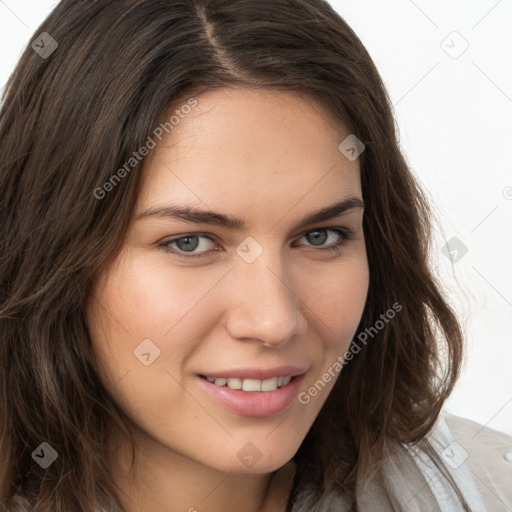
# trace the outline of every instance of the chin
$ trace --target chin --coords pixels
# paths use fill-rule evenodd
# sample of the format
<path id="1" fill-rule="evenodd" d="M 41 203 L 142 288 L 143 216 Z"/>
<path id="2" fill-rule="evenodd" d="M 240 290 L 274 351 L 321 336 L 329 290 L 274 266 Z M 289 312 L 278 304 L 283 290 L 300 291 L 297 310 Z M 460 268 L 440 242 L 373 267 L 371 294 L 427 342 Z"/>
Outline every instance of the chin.
<path id="1" fill-rule="evenodd" d="M 269 434 L 265 432 L 265 436 L 262 436 L 260 441 L 255 440 L 254 442 L 248 441 L 242 444 L 240 448 L 238 442 L 237 445 L 235 457 L 226 461 L 227 466 L 225 469 L 230 472 L 236 473 L 257 474 L 262 474 L 274 472 L 289 462 L 293 457 L 300 446 L 300 442 L 292 446 L 286 443 L 284 439 L 270 442 L 264 438 Z"/>

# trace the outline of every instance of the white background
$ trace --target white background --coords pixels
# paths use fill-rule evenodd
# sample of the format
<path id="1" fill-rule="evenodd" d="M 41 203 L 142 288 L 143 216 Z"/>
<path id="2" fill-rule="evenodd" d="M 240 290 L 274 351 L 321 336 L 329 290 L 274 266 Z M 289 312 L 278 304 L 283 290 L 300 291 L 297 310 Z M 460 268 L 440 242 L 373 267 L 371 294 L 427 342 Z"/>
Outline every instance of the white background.
<path id="1" fill-rule="evenodd" d="M 386 0 L 364 0 L 360 1 L 332 0 L 331 4 L 356 32 L 371 54 L 384 80 L 394 107 L 402 148 L 411 166 L 431 198 L 440 222 L 438 227 L 432 262 L 444 283 L 446 292 L 463 322 L 468 348 L 464 371 L 446 407 L 449 411 L 512 435 L 512 219 L 512 0 Z M 56 4 L 56 0 L 0 0 L 0 89 L 4 86 L 24 47 L 31 42 L 39 25 Z M 441 251 L 444 243 L 456 236 L 469 250 L 454 263 Z"/>

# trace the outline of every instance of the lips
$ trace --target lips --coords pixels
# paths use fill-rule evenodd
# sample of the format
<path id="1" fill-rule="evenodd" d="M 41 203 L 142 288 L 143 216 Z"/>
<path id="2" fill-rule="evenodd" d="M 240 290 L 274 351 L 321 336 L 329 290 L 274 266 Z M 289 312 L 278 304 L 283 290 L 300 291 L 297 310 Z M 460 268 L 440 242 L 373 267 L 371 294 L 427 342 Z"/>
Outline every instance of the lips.
<path id="1" fill-rule="evenodd" d="M 282 366 L 270 369 L 259 369 L 231 370 L 211 372 L 198 375 L 199 382 L 202 387 L 214 400 L 230 410 L 240 415 L 261 417 L 273 415 L 283 411 L 290 406 L 298 394 L 300 384 L 307 369 L 295 366 Z"/>

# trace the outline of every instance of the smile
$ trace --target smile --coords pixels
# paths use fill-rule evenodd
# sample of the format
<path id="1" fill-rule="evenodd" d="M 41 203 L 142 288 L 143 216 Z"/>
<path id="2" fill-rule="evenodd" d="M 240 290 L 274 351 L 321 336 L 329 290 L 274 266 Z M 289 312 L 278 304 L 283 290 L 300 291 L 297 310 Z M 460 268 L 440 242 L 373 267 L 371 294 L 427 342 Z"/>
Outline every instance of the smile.
<path id="1" fill-rule="evenodd" d="M 214 370 L 210 373 L 196 373 L 196 381 L 204 393 L 218 405 L 238 415 L 257 417 L 266 417 L 283 413 L 294 405 L 308 367 L 286 366 L 263 369 Z"/>

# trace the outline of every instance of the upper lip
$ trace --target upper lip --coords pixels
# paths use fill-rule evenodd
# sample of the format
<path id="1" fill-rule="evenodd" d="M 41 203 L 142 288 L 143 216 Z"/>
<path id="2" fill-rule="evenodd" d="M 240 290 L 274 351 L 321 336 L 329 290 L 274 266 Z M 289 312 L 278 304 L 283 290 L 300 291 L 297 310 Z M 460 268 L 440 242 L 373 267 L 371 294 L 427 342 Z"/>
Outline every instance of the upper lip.
<path id="1" fill-rule="evenodd" d="M 223 370 L 199 373 L 199 375 L 208 378 L 229 378 L 250 379 L 267 380 L 275 377 L 296 376 L 304 374 L 307 370 L 306 368 L 295 366 L 288 365 L 265 369 L 263 368 L 247 368 L 243 369 L 239 368 L 230 370 Z"/>

